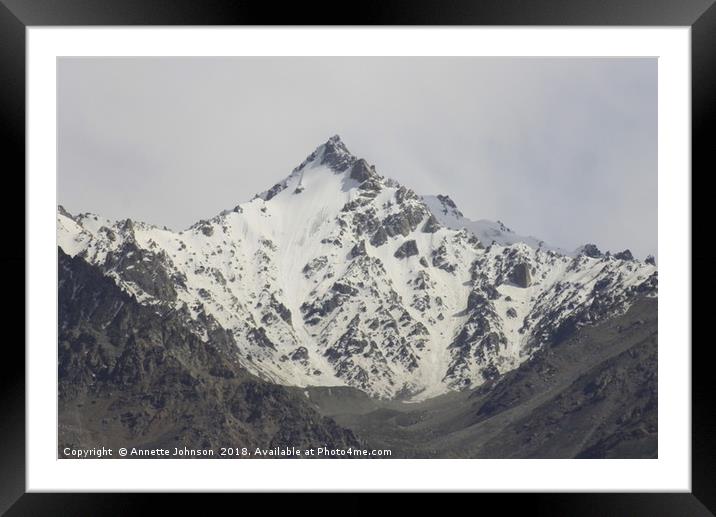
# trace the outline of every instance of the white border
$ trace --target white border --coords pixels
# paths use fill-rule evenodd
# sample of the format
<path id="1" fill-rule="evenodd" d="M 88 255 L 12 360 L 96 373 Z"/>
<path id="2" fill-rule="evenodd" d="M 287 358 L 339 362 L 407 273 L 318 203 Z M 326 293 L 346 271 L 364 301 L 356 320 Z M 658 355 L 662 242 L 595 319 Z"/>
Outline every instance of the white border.
<path id="1" fill-rule="evenodd" d="M 28 28 L 27 234 L 27 491 L 150 491 L 310 490 L 314 489 L 397 490 L 557 491 L 690 491 L 690 341 L 690 28 L 228 28 Z M 55 237 L 56 177 L 56 60 L 58 56 L 98 56 L 307 55 L 364 56 L 369 55 L 460 56 L 659 56 L 659 267 L 660 314 L 659 329 L 659 460 L 329 460 L 137 460 L 129 461 L 56 459 L 56 259 Z"/>

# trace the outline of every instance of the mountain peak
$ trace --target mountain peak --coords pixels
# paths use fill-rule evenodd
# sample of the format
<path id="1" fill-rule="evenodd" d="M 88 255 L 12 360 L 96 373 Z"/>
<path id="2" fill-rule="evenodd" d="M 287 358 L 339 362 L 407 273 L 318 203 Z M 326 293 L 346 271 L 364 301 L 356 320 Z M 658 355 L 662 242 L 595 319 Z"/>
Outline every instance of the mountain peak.
<path id="1" fill-rule="evenodd" d="M 70 212 L 65 209 L 63 205 L 59 205 L 57 206 L 58 210 L 58 213 L 70 219 L 74 220 L 74 218 Z"/>
<path id="2" fill-rule="evenodd" d="M 329 139 L 317 149 L 322 151 L 320 158 L 320 163 L 329 167 L 337 172 L 343 172 L 353 165 L 357 158 L 350 152 L 340 136 L 336 134 Z"/>
<path id="3" fill-rule="evenodd" d="M 268 201 L 285 189 L 291 181 L 297 179 L 296 193 L 302 192 L 303 188 L 302 184 L 304 171 L 309 168 L 317 166 L 323 166 L 328 168 L 337 173 L 342 173 L 353 168 L 356 164 L 360 165 L 365 160 L 360 160 L 350 152 L 345 144 L 339 135 L 335 134 L 328 139 L 327 141 L 320 145 L 297 166 L 293 170 L 289 176 L 266 191 L 255 195 L 254 198 L 261 198 Z M 375 172 L 370 167 L 370 171 L 374 176 Z"/>
<path id="4" fill-rule="evenodd" d="M 339 134 L 334 134 L 336 135 L 331 136 L 326 143 L 330 143 L 338 145 L 342 145 L 345 146 L 345 145 Z"/>
<path id="5" fill-rule="evenodd" d="M 293 170 L 292 175 L 304 170 L 310 164 L 325 165 L 337 172 L 343 172 L 353 165 L 357 159 L 349 150 L 339 135 L 335 134 L 324 143 L 318 146 L 312 153 L 308 155 L 304 161 Z"/>

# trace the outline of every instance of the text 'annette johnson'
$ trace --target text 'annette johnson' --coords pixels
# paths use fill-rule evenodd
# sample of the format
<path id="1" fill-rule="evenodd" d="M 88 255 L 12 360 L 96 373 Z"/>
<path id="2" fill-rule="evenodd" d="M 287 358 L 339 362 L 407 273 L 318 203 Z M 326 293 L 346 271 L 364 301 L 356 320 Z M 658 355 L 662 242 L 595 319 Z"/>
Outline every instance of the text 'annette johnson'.
<path id="1" fill-rule="evenodd" d="M 239 458 L 243 457 L 266 458 L 334 458 L 371 457 L 391 457 L 393 452 L 389 449 L 371 449 L 318 447 L 314 448 L 282 447 L 265 448 L 229 447 L 221 447 L 217 449 L 179 447 L 169 448 L 154 448 L 148 449 L 132 447 L 128 448 L 123 447 L 116 449 L 104 447 L 78 449 L 70 447 L 64 447 L 61 451 L 60 458 L 77 459 L 127 458 Z"/>

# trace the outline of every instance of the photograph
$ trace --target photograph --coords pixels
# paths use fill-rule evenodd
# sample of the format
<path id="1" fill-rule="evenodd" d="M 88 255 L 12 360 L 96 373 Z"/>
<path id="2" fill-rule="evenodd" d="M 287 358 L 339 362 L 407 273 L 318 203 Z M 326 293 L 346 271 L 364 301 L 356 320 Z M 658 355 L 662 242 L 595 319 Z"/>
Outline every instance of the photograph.
<path id="1" fill-rule="evenodd" d="M 642 0 L 517 1 L 466 0 L 365 3 L 347 10 L 319 2 L 277 7 L 259 2 L 0 0 L 0 123 L 7 175 L 6 327 L 23 335 L 10 341 L 1 364 L 0 515 L 122 515 L 145 512 L 157 495 L 187 511 L 193 494 L 346 494 L 357 511 L 367 510 L 366 493 L 465 494 L 481 509 L 539 516 L 716 516 L 716 430 L 709 340 L 699 339 L 698 327 L 709 321 L 708 246 L 700 243 L 709 192 L 697 182 L 713 169 L 716 0 L 647 3 Z"/>
<path id="2" fill-rule="evenodd" d="M 57 459 L 553 459 L 658 459 L 658 59 L 654 57 L 298 56 L 188 57 L 74 57 L 57 57 Z"/>

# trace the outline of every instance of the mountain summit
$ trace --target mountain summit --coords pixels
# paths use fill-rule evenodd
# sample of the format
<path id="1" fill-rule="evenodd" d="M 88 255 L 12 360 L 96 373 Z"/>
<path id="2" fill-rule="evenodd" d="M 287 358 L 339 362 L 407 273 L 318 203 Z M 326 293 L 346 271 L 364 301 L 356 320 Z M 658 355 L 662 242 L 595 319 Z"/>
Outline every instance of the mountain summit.
<path id="1" fill-rule="evenodd" d="M 298 166 L 292 172 L 289 176 L 266 191 L 256 195 L 267 202 L 290 185 L 294 189 L 294 193 L 301 193 L 304 188 L 304 174 L 317 169 L 331 171 L 339 174 L 349 171 L 349 178 L 361 183 L 370 177 L 377 178 L 376 170 L 364 160 L 358 158 L 351 153 L 338 135 L 335 135 L 319 146 Z"/>
<path id="2" fill-rule="evenodd" d="M 293 386 L 352 386 L 376 397 L 418 400 L 479 385 L 511 371 L 542 348 L 562 341 L 579 329 L 623 313 L 639 298 L 657 296 L 657 271 L 655 265 L 634 260 L 631 254 L 568 254 L 532 238 L 522 237 L 498 223 L 480 222 L 471 225 L 447 196 L 421 197 L 408 188 L 382 176 L 366 160 L 353 156 L 337 134 L 317 148 L 283 180 L 248 201 L 179 233 L 128 220 L 111 221 L 90 213 L 74 216 L 59 208 L 57 216 L 58 244 L 66 254 L 83 259 L 143 305 L 160 313 L 183 311 L 191 318 L 193 333 L 207 343 L 218 329 L 229 333 L 236 343 L 240 365 L 266 380 Z"/>

